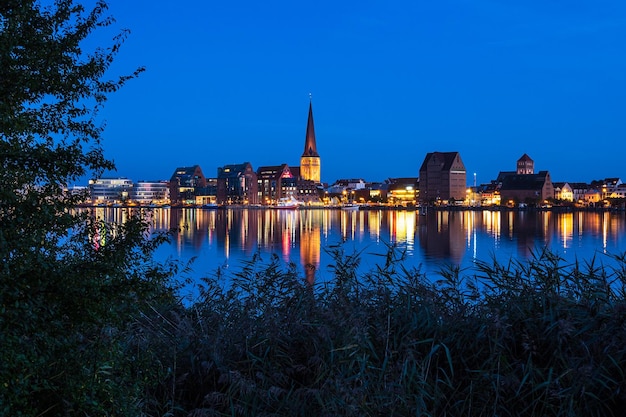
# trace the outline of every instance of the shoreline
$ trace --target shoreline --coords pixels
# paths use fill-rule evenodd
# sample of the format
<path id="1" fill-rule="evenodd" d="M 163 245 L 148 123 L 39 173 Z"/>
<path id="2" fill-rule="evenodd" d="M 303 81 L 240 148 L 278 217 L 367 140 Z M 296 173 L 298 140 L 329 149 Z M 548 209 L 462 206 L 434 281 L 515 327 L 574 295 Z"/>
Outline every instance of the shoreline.
<path id="1" fill-rule="evenodd" d="M 227 205 L 207 207 L 200 205 L 161 205 L 119 204 L 108 205 L 98 204 L 80 204 L 75 207 L 80 208 L 92 208 L 113 209 L 117 208 L 134 209 L 182 209 L 217 210 L 233 209 L 240 210 L 273 210 L 286 211 L 309 210 L 344 210 L 343 206 L 302 206 L 285 208 L 283 207 L 256 205 Z M 540 207 L 527 207 L 485 206 L 468 207 L 466 206 L 428 206 L 426 210 L 443 211 L 504 211 L 529 212 L 626 212 L 626 207 L 584 207 L 562 206 Z M 359 205 L 357 211 L 373 211 L 377 210 L 388 211 L 418 211 L 422 210 L 422 206 L 397 206 L 375 205 Z"/>

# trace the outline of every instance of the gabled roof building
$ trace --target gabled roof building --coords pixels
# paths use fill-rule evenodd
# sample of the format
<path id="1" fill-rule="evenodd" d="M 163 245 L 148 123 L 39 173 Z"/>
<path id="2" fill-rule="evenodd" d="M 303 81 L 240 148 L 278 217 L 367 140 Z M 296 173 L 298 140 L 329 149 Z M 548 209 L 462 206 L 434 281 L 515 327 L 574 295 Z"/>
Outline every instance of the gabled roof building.
<path id="1" fill-rule="evenodd" d="M 184 203 L 195 203 L 195 196 L 197 189 L 206 186 L 206 179 L 199 165 L 194 165 L 192 166 L 176 168 L 170 179 L 169 190 L 170 188 L 170 199 L 173 204 Z"/>
<path id="2" fill-rule="evenodd" d="M 248 161 L 247 163 L 226 165 L 218 168 L 217 177 L 217 194 L 216 199 L 218 205 L 231 204 L 239 204 L 243 205 L 258 204 L 258 184 L 257 175 Z"/>
<path id="3" fill-rule="evenodd" d="M 258 189 L 258 201 L 264 205 L 275 205 L 280 199 L 294 197 L 297 195 L 297 179 L 290 168 L 287 164 L 283 164 L 276 166 L 267 166 L 259 167 L 257 171 Z"/>
<path id="4" fill-rule="evenodd" d="M 573 202 L 574 200 L 574 194 L 572 188 L 568 182 L 553 182 L 554 192 L 554 199 L 557 200 Z"/>
<path id="5" fill-rule="evenodd" d="M 536 174 L 521 174 L 507 175 L 502 178 L 502 183 L 500 190 L 501 200 L 503 204 L 511 200 L 519 202 L 535 204 L 554 197 L 554 188 L 548 171 L 541 171 Z"/>
<path id="6" fill-rule="evenodd" d="M 459 152 L 432 152 L 427 154 L 421 166 L 419 173 L 419 200 L 423 203 L 431 203 L 439 201 L 458 200 L 464 200 L 466 195 L 466 169 L 460 156 Z"/>

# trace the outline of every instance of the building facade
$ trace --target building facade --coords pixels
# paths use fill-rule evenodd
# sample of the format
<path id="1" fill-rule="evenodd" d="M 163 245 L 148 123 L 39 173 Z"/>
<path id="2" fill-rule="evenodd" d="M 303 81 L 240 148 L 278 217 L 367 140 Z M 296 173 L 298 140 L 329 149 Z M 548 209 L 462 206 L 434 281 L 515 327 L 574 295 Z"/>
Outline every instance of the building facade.
<path id="1" fill-rule="evenodd" d="M 94 204 L 106 204 L 111 203 L 111 204 L 125 201 L 129 199 L 133 188 L 133 181 L 127 178 L 100 178 L 98 179 L 89 181 L 89 188 L 91 199 Z"/>
<path id="2" fill-rule="evenodd" d="M 536 174 L 523 174 L 507 175 L 502 178 L 502 184 L 500 188 L 500 192 L 502 204 L 522 203 L 531 204 L 539 204 L 546 200 L 550 199 L 554 197 L 554 188 L 548 171 L 541 171 Z"/>
<path id="3" fill-rule="evenodd" d="M 521 175 L 525 175 L 534 174 L 534 162 L 527 154 L 523 154 L 522 157 L 519 158 L 517 162 L 517 169 L 516 173 Z"/>
<path id="4" fill-rule="evenodd" d="M 297 195 L 297 180 L 286 163 L 278 166 L 267 166 L 261 167 L 257 170 L 258 192 L 258 200 L 261 205 L 274 205 L 281 199 L 288 199 Z"/>
<path id="5" fill-rule="evenodd" d="M 407 178 L 388 178 L 387 197 L 389 204 L 397 206 L 408 206 L 415 205 L 418 200 L 419 190 L 419 179 L 414 177 Z"/>
<path id="6" fill-rule="evenodd" d="M 569 202 L 574 202 L 574 193 L 569 183 L 565 182 L 553 182 L 554 192 L 554 199 L 557 200 Z"/>
<path id="7" fill-rule="evenodd" d="M 315 132 L 313 120 L 312 103 L 310 102 L 306 132 L 304 151 L 300 160 L 300 175 L 303 180 L 307 180 L 316 183 L 321 183 L 321 159 L 317 150 Z"/>
<path id="8" fill-rule="evenodd" d="M 217 177 L 217 204 L 222 205 L 228 205 L 232 204 L 239 205 L 255 205 L 259 203 L 257 175 L 248 161 L 247 163 L 226 165 L 218 168 Z"/>
<path id="9" fill-rule="evenodd" d="M 451 200 L 460 201 L 464 201 L 466 196 L 466 170 L 462 160 L 458 152 L 432 152 L 427 154 L 421 166 L 419 173 L 419 202 L 428 204 L 439 202 L 447 202 Z"/>
<path id="10" fill-rule="evenodd" d="M 152 204 L 167 204 L 170 202 L 169 191 L 169 183 L 166 181 L 146 181 L 140 180 L 135 183 L 130 194 L 130 198 L 132 201 L 141 205 Z"/>
<path id="11" fill-rule="evenodd" d="M 206 179 L 199 165 L 194 165 L 192 166 L 176 168 L 170 179 L 170 199 L 173 204 L 195 204 L 195 196 L 198 189 L 206 186 Z"/>

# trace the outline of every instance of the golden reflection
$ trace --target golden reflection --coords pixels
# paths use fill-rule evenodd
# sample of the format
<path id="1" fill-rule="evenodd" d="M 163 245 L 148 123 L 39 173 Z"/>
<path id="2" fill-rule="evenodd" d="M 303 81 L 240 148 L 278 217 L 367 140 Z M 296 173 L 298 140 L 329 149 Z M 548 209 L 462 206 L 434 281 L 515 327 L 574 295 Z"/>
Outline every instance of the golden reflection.
<path id="1" fill-rule="evenodd" d="M 607 253 L 607 247 L 609 228 L 609 224 L 610 214 L 607 212 L 603 212 L 602 215 L 602 245 L 603 253 Z"/>
<path id="2" fill-rule="evenodd" d="M 371 211 L 368 213 L 367 220 L 369 230 L 370 238 L 373 238 L 376 242 L 380 242 L 381 221 L 382 217 L 381 214 L 381 210 L 377 210 L 375 211 Z"/>
<path id="3" fill-rule="evenodd" d="M 415 211 L 391 211 L 389 214 L 389 242 L 400 243 L 406 244 L 406 248 L 409 253 L 413 251 L 414 247 L 416 225 L 415 227 Z"/>
<path id="4" fill-rule="evenodd" d="M 463 211 L 463 226 L 466 233 L 466 240 L 468 249 L 471 245 L 472 239 L 472 235 L 475 230 L 474 221 L 475 220 L 474 211 Z"/>
<path id="5" fill-rule="evenodd" d="M 410 253 L 414 250 L 415 242 L 415 236 L 416 224 L 415 226 L 416 218 L 416 211 L 405 211 L 405 217 L 406 233 L 405 231 L 407 249 Z"/>
<path id="6" fill-rule="evenodd" d="M 364 212 L 359 210 L 357 215 L 358 219 L 359 231 L 359 236 L 363 236 L 365 235 L 366 227 L 366 223 L 364 220 L 365 213 Z"/>
<path id="7" fill-rule="evenodd" d="M 319 225 L 313 227 L 301 229 L 300 240 L 300 262 L 303 267 L 306 281 L 310 284 L 314 283 L 317 269 L 319 269 L 320 262 L 321 240 L 321 231 Z"/>
<path id="8" fill-rule="evenodd" d="M 501 235 L 501 223 L 502 219 L 501 215 L 501 211 L 490 211 L 486 210 L 482 212 L 482 222 L 484 226 L 486 231 L 489 235 L 493 236 L 497 248 Z"/>
<path id="9" fill-rule="evenodd" d="M 551 217 L 552 213 L 551 211 L 542 211 L 541 214 L 541 218 L 542 216 L 541 222 L 543 226 L 543 236 L 545 237 L 544 244 L 547 244 L 549 241 L 551 221 L 552 215 Z"/>
<path id="10" fill-rule="evenodd" d="M 562 213 L 561 215 L 559 224 L 560 228 L 560 234 L 562 242 L 562 247 L 565 249 L 571 247 L 571 243 L 573 239 L 574 221 L 574 214 L 570 212 L 571 213 Z"/>

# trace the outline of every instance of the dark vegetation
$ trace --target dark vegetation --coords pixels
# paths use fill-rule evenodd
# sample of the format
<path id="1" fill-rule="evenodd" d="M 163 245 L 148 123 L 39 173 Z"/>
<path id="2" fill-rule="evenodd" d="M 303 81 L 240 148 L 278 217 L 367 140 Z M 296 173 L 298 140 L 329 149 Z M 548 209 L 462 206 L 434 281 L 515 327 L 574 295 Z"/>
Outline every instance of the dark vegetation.
<path id="1" fill-rule="evenodd" d="M 392 249 L 376 270 L 357 277 L 358 255 L 346 255 L 338 247 L 335 252 L 333 281 L 310 288 L 292 265 L 283 269 L 277 257 L 265 262 L 254 258 L 226 282 L 219 275 L 205 280 L 201 296 L 192 307 L 144 320 L 141 327 L 154 330 L 149 337 L 163 348 L 150 350 L 169 353 L 158 358 L 161 369 L 168 369 L 151 395 L 161 407 L 156 414 L 207 416 L 230 415 L 300 415 L 323 416 L 345 415 L 496 416 L 595 416 L 622 415 L 626 400 L 625 269 L 603 268 L 592 263 L 564 266 L 558 257 L 540 250 L 530 262 L 501 264 L 494 262 L 478 264 L 471 278 L 461 278 L 461 270 L 444 270 L 436 283 L 416 270 L 404 270 L 399 254 Z"/>
<path id="2" fill-rule="evenodd" d="M 86 53 L 78 46 L 96 28 L 109 25 L 103 2 L 87 13 L 69 0 L 59 0 L 47 10 L 31 0 L 0 1 L 0 289 L 0 416 L 275 416 L 394 415 L 445 416 L 621 416 L 625 405 L 626 329 L 626 255 L 614 258 L 618 267 L 601 267 L 594 261 L 568 266 L 552 254 L 540 251 L 528 263 L 481 262 L 474 271 L 445 270 L 437 280 L 403 267 L 402 254 L 391 248 L 376 270 L 357 275 L 359 256 L 333 247 L 333 279 L 310 287 L 293 265 L 284 265 L 278 258 L 249 260 L 234 276 L 215 275 L 204 279 L 199 297 L 190 304 L 181 304 L 173 278 L 180 274 L 178 265 L 155 263 L 152 251 L 166 236 L 152 236 L 142 217 L 131 217 L 124 225 L 110 225 L 71 210 L 82 197 L 65 193 L 63 187 L 86 174 L 97 176 L 114 165 L 104 157 L 100 143 L 102 131 L 95 117 L 107 96 L 133 77 L 102 79 L 122 41 L 118 36 L 109 48 Z"/>

